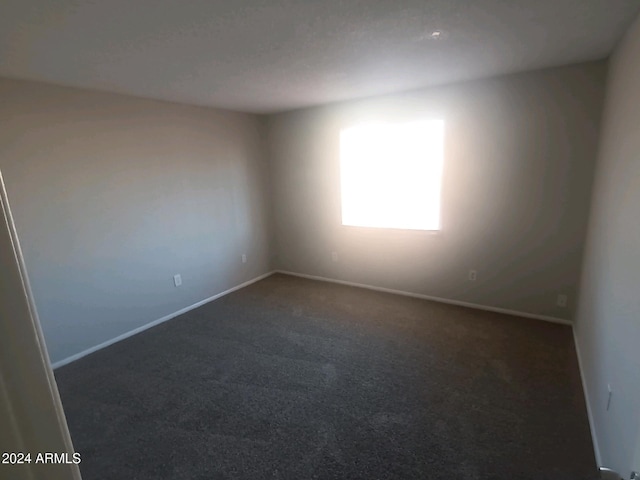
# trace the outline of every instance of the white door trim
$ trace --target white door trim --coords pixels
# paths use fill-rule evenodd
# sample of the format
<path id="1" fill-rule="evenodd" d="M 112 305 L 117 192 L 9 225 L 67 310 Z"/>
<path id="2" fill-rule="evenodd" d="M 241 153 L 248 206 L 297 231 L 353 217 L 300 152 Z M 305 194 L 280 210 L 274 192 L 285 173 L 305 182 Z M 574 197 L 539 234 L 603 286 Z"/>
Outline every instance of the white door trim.
<path id="1" fill-rule="evenodd" d="M 11 213 L 3 178 L 0 171 L 0 258 L 3 262 L 1 270 L 3 289 L 0 293 L 0 360 L 0 422 L 7 431 L 2 434 L 0 451 L 32 453 L 31 463 L 13 466 L 1 465 L 0 470 L 17 479 L 47 478 L 58 480 L 66 479 L 81 480 L 79 468 L 75 463 L 36 463 L 36 454 L 49 452 L 68 455 L 72 459 L 74 450 L 52 368 L 50 363 L 17 234 Z"/>

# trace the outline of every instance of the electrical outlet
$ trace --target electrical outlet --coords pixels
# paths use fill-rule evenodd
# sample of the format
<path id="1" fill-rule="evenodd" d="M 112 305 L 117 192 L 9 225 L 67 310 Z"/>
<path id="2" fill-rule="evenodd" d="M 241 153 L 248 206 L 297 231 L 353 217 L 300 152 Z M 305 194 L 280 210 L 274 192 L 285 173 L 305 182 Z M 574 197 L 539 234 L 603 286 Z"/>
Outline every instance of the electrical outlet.
<path id="1" fill-rule="evenodd" d="M 175 276 L 174 274 L 174 283 L 176 287 L 178 287 L 182 285 L 182 279 L 180 274 L 176 274 Z"/>
<path id="2" fill-rule="evenodd" d="M 242 263 L 247 263 L 247 256 L 246 254 L 242 254 L 241 257 Z"/>
<path id="3" fill-rule="evenodd" d="M 565 308 L 567 307 L 567 304 L 568 298 L 566 294 L 558 294 L 557 298 L 557 302 L 556 302 L 558 307 Z"/>
<path id="4" fill-rule="evenodd" d="M 468 277 L 469 281 L 476 281 L 477 279 L 477 271 L 475 270 L 469 270 Z"/>
<path id="5" fill-rule="evenodd" d="M 334 251 L 334 253 L 333 251 L 331 255 L 332 257 L 332 261 L 334 262 L 338 262 L 338 253 Z"/>
<path id="6" fill-rule="evenodd" d="M 612 389 L 610 384 L 607 385 L 608 392 L 608 396 L 607 400 L 606 411 L 609 411 L 611 405 L 612 397 Z"/>

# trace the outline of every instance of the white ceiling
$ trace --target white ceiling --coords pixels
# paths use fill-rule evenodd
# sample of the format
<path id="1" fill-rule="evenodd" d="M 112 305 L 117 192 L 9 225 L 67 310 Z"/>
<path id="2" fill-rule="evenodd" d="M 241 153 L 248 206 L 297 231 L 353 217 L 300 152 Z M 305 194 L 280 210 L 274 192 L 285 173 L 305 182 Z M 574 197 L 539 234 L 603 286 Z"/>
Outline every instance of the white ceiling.
<path id="1" fill-rule="evenodd" d="M 0 76 L 30 79 L 193 104 L 265 113 L 500 74 L 604 58 L 610 53 L 640 9 L 640 0 L 178 0 L 0 0 Z M 443 40 L 429 40 L 429 34 L 436 29 L 444 31 Z"/>

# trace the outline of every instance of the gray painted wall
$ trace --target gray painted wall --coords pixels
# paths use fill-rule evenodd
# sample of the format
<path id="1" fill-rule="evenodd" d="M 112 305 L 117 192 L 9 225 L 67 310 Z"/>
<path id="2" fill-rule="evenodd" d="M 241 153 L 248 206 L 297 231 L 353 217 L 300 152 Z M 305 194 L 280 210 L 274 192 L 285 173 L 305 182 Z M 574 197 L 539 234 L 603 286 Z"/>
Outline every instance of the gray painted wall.
<path id="1" fill-rule="evenodd" d="M 37 83 L 0 79 L 0 167 L 3 171 L 51 359 L 56 362 L 269 271 L 269 251 L 268 166 L 264 152 L 264 119 L 255 116 L 58 87 Z M 183 287 L 173 287 L 173 274 L 182 274 Z M 248 254 L 248 263 L 241 264 L 241 253 Z"/>
<path id="2" fill-rule="evenodd" d="M 605 62 L 596 62 L 360 101 L 291 112 L 269 117 L 270 152 L 275 220 L 275 266 L 281 269 L 571 320 L 573 315 L 586 228 L 606 70 Z M 369 118 L 406 118 L 422 114 L 445 119 L 447 131 L 443 199 L 443 230 L 441 235 L 344 227 L 340 223 L 339 162 L 339 129 Z M 557 293 L 569 295 L 569 308 L 556 307 Z M 478 270 L 477 282 L 467 281 L 469 269 Z M 332 262 L 331 251 L 339 252 L 339 262 Z"/>
<path id="3" fill-rule="evenodd" d="M 614 469 L 627 478 L 633 467 L 640 472 L 640 178 L 640 20 L 637 21 L 611 57 L 601 141 L 588 235 L 576 328 L 576 333 L 593 421 L 603 464 Z M 606 411 L 609 383 L 613 392 L 610 410 Z"/>

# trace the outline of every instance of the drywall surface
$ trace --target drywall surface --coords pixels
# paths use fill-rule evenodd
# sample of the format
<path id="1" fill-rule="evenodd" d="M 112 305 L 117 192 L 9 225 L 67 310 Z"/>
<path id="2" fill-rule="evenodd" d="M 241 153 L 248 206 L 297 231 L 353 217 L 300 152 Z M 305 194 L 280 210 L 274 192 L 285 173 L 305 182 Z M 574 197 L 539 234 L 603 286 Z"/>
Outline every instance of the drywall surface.
<path id="1" fill-rule="evenodd" d="M 576 335 L 582 359 L 583 372 L 602 464 L 619 472 L 624 478 L 628 478 L 632 469 L 640 470 L 640 365 L 640 211 L 640 51 L 640 23 L 638 19 L 611 57 L 608 79 L 601 142 L 587 239 L 578 313 L 576 321 Z M 607 412 L 608 384 L 612 390 L 611 404 Z"/>
<path id="2" fill-rule="evenodd" d="M 275 216 L 275 268 L 547 316 L 571 320 L 573 314 L 587 220 L 606 70 L 605 62 L 596 62 L 445 87 L 286 113 L 269 117 L 270 162 Z M 410 119 L 418 117 L 439 118 L 446 121 L 446 137 L 442 205 L 443 230 L 438 236 L 415 232 L 343 227 L 341 223 L 339 164 L 339 130 L 370 119 Z M 568 295 L 568 308 L 558 307 L 555 302 L 559 293 Z M 468 270 L 478 270 L 477 281 L 468 281 Z M 331 258 L 334 251 L 338 253 L 338 262 Z"/>
<path id="3" fill-rule="evenodd" d="M 268 165 L 264 153 L 264 119 L 256 116 L 92 92 L 37 83 L 0 79 L 0 161 L 51 359 L 56 362 L 269 271 Z M 175 288 L 173 274 L 181 274 L 183 285 Z M 241 263 L 241 254 L 247 254 L 247 263 Z"/>

